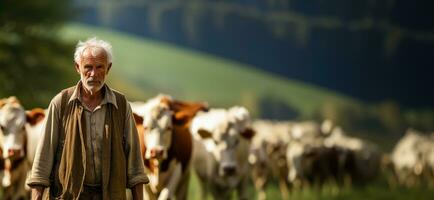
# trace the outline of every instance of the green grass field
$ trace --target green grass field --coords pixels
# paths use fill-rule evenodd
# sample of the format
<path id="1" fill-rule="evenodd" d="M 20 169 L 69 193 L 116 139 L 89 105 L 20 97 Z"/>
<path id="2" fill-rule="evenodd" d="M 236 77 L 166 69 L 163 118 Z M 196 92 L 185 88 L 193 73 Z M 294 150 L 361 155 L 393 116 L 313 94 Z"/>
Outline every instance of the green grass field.
<path id="1" fill-rule="evenodd" d="M 65 39 L 72 42 L 94 36 L 110 41 L 113 45 L 114 63 L 109 79 L 121 90 L 125 92 L 131 99 L 142 100 L 161 93 L 167 93 L 179 99 L 202 101 L 206 101 L 215 106 L 230 106 L 236 104 L 241 104 L 249 108 L 255 114 L 258 99 L 265 96 L 272 96 L 280 99 L 300 111 L 301 115 L 308 115 L 327 102 L 331 101 L 335 102 L 356 103 L 356 101 L 328 90 L 277 76 L 243 64 L 184 48 L 179 47 L 162 42 L 148 40 L 128 34 L 79 24 L 69 24 L 62 29 L 61 34 Z"/>
<path id="2" fill-rule="evenodd" d="M 383 174 L 369 184 L 362 186 L 349 186 L 339 187 L 334 184 L 326 184 L 324 187 L 315 189 L 313 188 L 309 188 L 297 191 L 290 192 L 290 199 L 303 200 L 350 200 L 396 200 L 428 200 L 434 198 L 434 186 L 429 187 L 425 185 L 416 186 L 411 188 L 400 186 L 390 186 L 385 175 Z M 197 179 L 193 174 L 189 188 L 189 199 L 194 200 L 199 200 L 201 199 L 199 183 Z M 274 200 L 282 199 L 280 193 L 277 182 L 271 182 L 268 187 L 266 192 L 267 194 L 267 199 Z M 257 199 L 256 191 L 251 185 L 249 188 L 249 199 Z M 232 199 L 237 199 L 235 193 Z M 212 199 L 210 196 L 208 199 Z"/>

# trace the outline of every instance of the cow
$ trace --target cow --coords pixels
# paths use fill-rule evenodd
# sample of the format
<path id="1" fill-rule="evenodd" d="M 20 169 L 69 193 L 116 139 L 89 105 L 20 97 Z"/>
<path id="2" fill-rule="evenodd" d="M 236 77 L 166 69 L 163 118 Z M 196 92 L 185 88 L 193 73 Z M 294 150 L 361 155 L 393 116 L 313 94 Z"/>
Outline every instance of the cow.
<path id="1" fill-rule="evenodd" d="M 45 114 L 42 109 L 35 109 L 31 111 L 26 111 L 15 96 L 0 100 L 0 151 L 1 155 L 0 162 L 0 175 L 3 192 L 3 199 L 13 200 L 18 199 L 29 199 L 30 191 L 25 184 L 27 174 L 31 168 L 36 147 L 37 140 L 33 134 L 38 134 L 33 131 L 38 129 L 44 118 Z"/>
<path id="2" fill-rule="evenodd" d="M 193 143 L 191 134 L 189 130 L 192 119 L 198 111 L 206 110 L 208 106 L 204 103 L 194 103 L 178 101 L 173 99 L 167 95 L 160 95 L 151 99 L 145 103 L 135 102 L 131 104 L 136 122 L 146 172 L 150 179 L 149 185 L 145 186 L 144 199 L 175 199 L 182 200 L 187 198 L 187 191 L 190 174 L 190 162 L 192 154 Z"/>
<path id="3" fill-rule="evenodd" d="M 396 179 L 398 183 L 402 185 L 411 186 L 421 183 L 423 179 L 427 179 L 428 183 L 434 184 L 433 182 L 434 174 L 434 138 L 424 134 L 422 132 L 409 128 L 403 138 L 401 138 L 396 145 L 391 155 L 391 160 L 394 174 Z"/>
<path id="4" fill-rule="evenodd" d="M 287 148 L 286 154 L 287 158 L 288 176 L 287 178 L 291 185 L 294 189 L 305 186 L 311 185 L 316 186 L 320 186 L 328 181 L 336 182 L 342 179 L 345 165 L 345 151 L 339 147 L 333 146 L 326 146 L 324 142 L 331 135 L 330 131 L 332 124 L 328 121 L 326 127 L 324 127 L 325 122 L 321 126 L 317 123 L 312 121 L 304 121 L 293 124 L 290 133 L 290 139 Z"/>
<path id="5" fill-rule="evenodd" d="M 306 155 L 313 155 L 316 150 L 322 147 L 323 137 L 321 133 L 320 127 L 317 123 L 310 121 L 304 121 L 302 122 L 297 122 L 292 125 L 289 134 L 289 140 L 287 146 L 286 152 L 287 164 L 288 171 L 287 176 L 288 181 L 293 185 L 299 185 L 303 182 L 306 175 L 307 168 L 311 166 L 306 166 L 306 163 L 313 163 L 313 157 Z"/>
<path id="6" fill-rule="evenodd" d="M 355 183 L 362 184 L 375 178 L 379 172 L 382 156 L 380 149 L 374 144 L 368 141 L 363 140 L 359 138 L 349 136 L 343 131 L 341 127 L 336 126 L 331 132 L 328 137 L 324 139 L 324 145 L 328 148 L 333 148 L 339 150 L 339 160 L 338 166 L 345 174 L 351 178 L 350 180 Z"/>
<path id="7" fill-rule="evenodd" d="M 194 118 L 190 129 L 194 139 L 193 165 L 202 189 L 202 199 L 206 199 L 209 193 L 216 199 L 230 199 L 232 192 L 236 190 L 239 199 L 247 199 L 248 195 L 246 190 L 249 182 L 250 171 L 250 167 L 248 163 L 248 158 L 250 147 L 250 142 L 255 133 L 251 126 L 250 115 L 245 107 L 235 106 L 228 109 L 222 109 L 214 108 L 207 112 L 199 112 Z"/>
<path id="8" fill-rule="evenodd" d="M 287 178 L 288 168 L 287 169 L 286 151 L 289 140 L 291 127 L 293 123 L 291 122 L 260 120 L 255 120 L 252 125 L 256 133 L 252 140 L 249 158 L 249 163 L 251 164 L 252 176 L 252 180 L 256 190 L 258 191 L 258 199 L 266 199 L 266 195 L 265 191 L 269 176 L 272 176 L 278 179 L 282 197 L 284 199 L 288 199 L 289 195 Z"/>

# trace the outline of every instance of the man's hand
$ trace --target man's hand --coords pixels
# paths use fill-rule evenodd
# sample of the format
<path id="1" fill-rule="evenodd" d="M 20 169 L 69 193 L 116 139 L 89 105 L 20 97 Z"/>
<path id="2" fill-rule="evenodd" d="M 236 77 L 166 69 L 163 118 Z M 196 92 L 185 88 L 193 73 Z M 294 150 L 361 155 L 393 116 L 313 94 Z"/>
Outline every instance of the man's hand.
<path id="1" fill-rule="evenodd" d="M 32 200 L 42 200 L 43 194 L 45 187 L 41 186 L 34 186 L 36 187 L 32 187 L 31 192 L 32 190 Z"/>
<path id="2" fill-rule="evenodd" d="M 131 188 L 132 196 L 133 196 L 133 200 L 143 200 L 143 184 L 139 184 L 135 185 L 135 186 Z"/>

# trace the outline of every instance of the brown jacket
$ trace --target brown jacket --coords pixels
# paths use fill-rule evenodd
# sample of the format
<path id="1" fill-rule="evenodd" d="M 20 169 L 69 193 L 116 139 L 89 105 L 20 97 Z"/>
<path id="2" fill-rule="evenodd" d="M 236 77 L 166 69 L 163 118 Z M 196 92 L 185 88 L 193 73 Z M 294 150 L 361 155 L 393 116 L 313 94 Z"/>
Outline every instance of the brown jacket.
<path id="1" fill-rule="evenodd" d="M 65 138 L 59 165 L 58 178 L 58 183 L 53 184 L 59 186 L 57 192 L 61 192 L 60 199 L 78 199 L 80 193 L 82 189 L 84 180 L 86 165 L 86 147 L 84 126 L 86 126 L 84 117 L 82 117 L 83 107 L 77 100 L 69 104 L 65 105 L 64 122 L 63 134 Z M 105 130 L 103 139 L 102 176 L 102 189 L 103 199 L 125 199 L 126 177 L 126 160 L 124 152 L 123 137 L 123 132 L 125 113 L 126 101 L 125 97 L 119 93 L 115 92 L 117 102 L 120 104 L 117 109 L 109 103 L 106 111 L 105 124 Z M 63 92 L 71 95 L 74 90 L 74 86 Z"/>
<path id="2" fill-rule="evenodd" d="M 87 132 L 83 131 L 87 121 L 84 116 L 83 107 L 78 99 L 70 101 L 70 93 L 75 89 L 69 88 L 55 97 L 50 105 L 49 114 L 48 119 L 42 140 L 38 147 L 38 151 L 41 156 L 36 156 L 34 165 L 32 170 L 32 174 L 27 182 L 28 186 L 50 186 L 50 193 L 54 196 L 61 196 L 61 199 L 76 199 L 83 190 L 83 180 L 86 174 L 86 160 L 90 160 L 86 156 L 87 147 L 85 142 Z M 144 173 L 138 142 L 135 142 L 138 138 L 133 121 L 127 119 L 132 118 L 131 113 L 131 109 L 127 103 L 125 97 L 121 94 L 108 88 L 106 88 L 116 100 L 114 104 L 105 104 L 105 117 L 104 128 L 102 140 L 101 165 L 102 175 L 101 186 L 103 199 L 125 199 L 125 188 L 134 186 L 139 183 L 146 183 L 149 181 Z M 128 136 L 125 144 L 124 135 Z M 50 163 L 54 163 L 52 167 Z"/>

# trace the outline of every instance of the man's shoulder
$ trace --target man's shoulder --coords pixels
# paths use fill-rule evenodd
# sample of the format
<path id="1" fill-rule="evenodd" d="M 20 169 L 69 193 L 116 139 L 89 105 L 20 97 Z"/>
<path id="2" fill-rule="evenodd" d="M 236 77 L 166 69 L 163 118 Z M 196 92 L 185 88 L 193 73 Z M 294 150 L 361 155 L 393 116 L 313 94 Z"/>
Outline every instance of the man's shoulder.
<path id="1" fill-rule="evenodd" d="M 110 87 L 109 88 L 115 95 L 126 99 L 125 93 L 124 95 L 122 92 L 121 92 L 117 90 Z"/>
<path id="2" fill-rule="evenodd" d="M 60 107 L 60 106 L 62 102 L 62 97 L 63 93 L 68 91 L 69 90 L 73 90 L 75 86 L 73 86 L 62 90 L 55 95 L 51 101 L 50 105 L 51 104 L 57 106 L 55 107 Z"/>
<path id="3" fill-rule="evenodd" d="M 128 101 L 126 97 L 126 95 L 119 91 L 108 86 L 107 86 L 110 91 L 113 92 L 114 95 L 117 100 L 118 102 L 118 100 L 122 100 L 126 102 Z"/>

